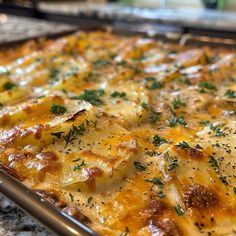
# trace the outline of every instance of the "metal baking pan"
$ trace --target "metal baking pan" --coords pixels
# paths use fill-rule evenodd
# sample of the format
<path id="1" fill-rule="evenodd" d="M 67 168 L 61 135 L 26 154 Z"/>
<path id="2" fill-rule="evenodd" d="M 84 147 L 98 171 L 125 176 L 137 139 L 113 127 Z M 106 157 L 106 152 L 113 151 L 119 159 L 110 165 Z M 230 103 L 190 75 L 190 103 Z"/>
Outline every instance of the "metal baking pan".
<path id="1" fill-rule="evenodd" d="M 78 235 L 86 235 L 94 236 L 99 235 L 83 223 L 73 218 L 36 193 L 35 191 L 31 190 L 17 180 L 16 176 L 4 166 L 0 164 L 0 192 L 2 193 L 16 204 L 23 210 L 45 226 L 53 233 L 57 235 L 73 236 Z M 140 28 L 138 29 L 132 28 L 134 29 L 115 28 L 109 27 L 104 27 L 96 28 L 96 30 L 106 30 L 111 31 L 116 34 L 129 36 L 138 35 L 142 35 L 146 37 L 153 37 L 162 40 L 167 43 L 175 43 L 183 45 L 200 45 L 227 48 L 236 48 L 236 40 L 232 39 L 226 39 L 211 37 L 198 36 L 175 34 L 161 34 L 149 29 L 149 30 Z M 24 42 L 22 41 L 8 44 L 0 45 L 0 49 L 10 47 L 16 46 Z M 89 28 L 79 27 L 80 30 L 94 30 L 94 28 Z M 50 36 L 47 38 L 54 38 L 65 34 Z"/>

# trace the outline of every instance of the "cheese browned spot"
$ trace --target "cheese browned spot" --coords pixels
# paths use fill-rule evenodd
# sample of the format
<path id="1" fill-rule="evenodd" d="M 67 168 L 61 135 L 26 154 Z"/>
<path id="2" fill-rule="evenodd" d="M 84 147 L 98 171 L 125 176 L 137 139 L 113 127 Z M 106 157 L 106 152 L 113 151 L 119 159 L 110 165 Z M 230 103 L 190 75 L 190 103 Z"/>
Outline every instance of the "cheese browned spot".
<path id="1" fill-rule="evenodd" d="M 179 230 L 177 226 L 173 220 L 166 218 L 163 219 L 155 221 L 151 220 L 149 223 L 149 229 L 151 232 L 153 236 L 178 236 L 182 235 Z"/>
<path id="2" fill-rule="evenodd" d="M 204 157 L 204 156 L 203 152 L 202 152 L 195 148 L 187 147 L 189 148 L 184 148 L 184 149 L 180 147 L 177 145 L 176 144 L 173 148 L 176 154 L 182 157 L 192 159 L 202 160 Z"/>
<path id="3" fill-rule="evenodd" d="M 201 185 L 197 184 L 193 184 L 189 186 L 188 186 L 185 191 L 183 195 L 183 199 L 185 204 L 188 208 L 192 208 L 203 209 L 215 206 L 218 204 L 218 197 L 216 193 Z"/>
<path id="4" fill-rule="evenodd" d="M 168 204 L 161 200 L 157 199 L 157 197 L 152 196 L 149 201 L 148 205 L 145 208 L 143 212 L 146 216 L 148 220 L 149 220 L 153 219 L 158 218 L 163 215 L 165 211 L 169 211 L 170 210 L 170 206 L 169 208 Z"/>

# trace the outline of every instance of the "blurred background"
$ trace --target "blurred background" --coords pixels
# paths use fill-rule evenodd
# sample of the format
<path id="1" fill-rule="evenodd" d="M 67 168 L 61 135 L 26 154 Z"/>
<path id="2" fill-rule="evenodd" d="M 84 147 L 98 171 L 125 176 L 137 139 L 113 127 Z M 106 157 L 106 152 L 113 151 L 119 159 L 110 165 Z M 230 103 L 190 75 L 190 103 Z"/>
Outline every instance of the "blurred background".
<path id="1" fill-rule="evenodd" d="M 52 0 L 48 1 L 38 0 L 0 0 L 0 22 L 7 18 L 5 14 L 17 16 L 31 17 L 23 23 L 17 21 L 19 25 L 23 28 L 22 24 L 26 24 L 34 19 L 38 19 L 69 24 L 80 28 L 99 27 L 106 25 L 130 30 L 143 31 L 151 31 L 161 33 L 172 33 L 189 34 L 207 36 L 215 36 L 225 38 L 232 38 L 236 39 L 236 0 Z M 1 23 L 0 25 L 0 35 L 1 33 Z"/>

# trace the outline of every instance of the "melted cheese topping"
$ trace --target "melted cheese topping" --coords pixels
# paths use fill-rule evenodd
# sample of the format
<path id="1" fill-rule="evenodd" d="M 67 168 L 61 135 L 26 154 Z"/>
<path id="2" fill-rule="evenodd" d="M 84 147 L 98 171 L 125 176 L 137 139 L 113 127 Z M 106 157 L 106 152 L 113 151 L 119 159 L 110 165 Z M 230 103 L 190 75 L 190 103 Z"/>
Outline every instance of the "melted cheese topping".
<path id="1" fill-rule="evenodd" d="M 123 37 L 101 32 L 79 33 L 64 38 L 39 42 L 30 41 L 20 47 L 0 52 L 0 164 L 29 187 L 42 193 L 54 191 L 65 205 L 76 207 L 90 219 L 89 225 L 102 235 L 171 235 L 235 235 L 236 227 L 236 53 L 227 51 L 207 48 L 190 48 L 164 44 L 156 40 L 137 37 Z"/>

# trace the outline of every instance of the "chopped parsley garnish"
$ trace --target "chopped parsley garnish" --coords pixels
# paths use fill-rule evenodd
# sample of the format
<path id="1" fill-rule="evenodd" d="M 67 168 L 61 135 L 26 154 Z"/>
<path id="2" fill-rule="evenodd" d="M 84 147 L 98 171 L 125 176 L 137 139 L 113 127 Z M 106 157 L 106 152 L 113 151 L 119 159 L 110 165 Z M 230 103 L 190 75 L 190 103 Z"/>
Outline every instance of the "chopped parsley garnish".
<path id="1" fill-rule="evenodd" d="M 154 81 L 149 88 L 154 90 L 155 89 L 159 89 L 163 87 L 163 83 L 159 81 Z"/>
<path id="2" fill-rule="evenodd" d="M 178 95 L 176 98 L 174 98 L 173 102 L 172 100 L 172 105 L 174 109 L 179 109 L 181 107 L 186 105 L 184 102 L 183 103 Z"/>
<path id="3" fill-rule="evenodd" d="M 216 90 L 216 86 L 211 82 L 205 81 L 203 81 L 199 83 L 198 86 L 203 89 L 212 90 Z"/>
<path id="4" fill-rule="evenodd" d="M 84 134 L 86 130 L 85 125 L 85 123 L 80 124 L 82 125 L 77 126 L 73 125 L 69 132 L 67 134 L 63 135 L 62 136 L 62 137 L 65 141 L 66 142 L 65 147 L 66 148 L 69 143 L 77 139 L 77 136 L 80 136 Z M 86 122 L 87 125 L 91 124 L 89 123 L 91 122 Z"/>
<path id="5" fill-rule="evenodd" d="M 137 74 L 141 73 L 143 71 L 141 70 L 135 66 L 130 65 L 128 62 L 123 60 L 124 61 L 117 62 L 117 65 L 122 66 L 123 66 L 132 70 L 133 70 L 134 73 Z"/>
<path id="6" fill-rule="evenodd" d="M 208 121 L 202 121 L 199 123 L 206 126 L 216 134 L 214 135 L 218 137 L 221 136 L 225 136 L 225 134 L 220 128 L 220 127 L 224 126 L 220 124 L 218 125 L 214 125 Z"/>
<path id="7" fill-rule="evenodd" d="M 199 124 L 204 125 L 206 126 L 210 124 L 210 121 L 206 120 L 202 120 L 204 121 L 200 121 Z"/>
<path id="8" fill-rule="evenodd" d="M 87 202 L 89 205 L 90 203 L 93 199 L 93 197 L 91 195 L 90 197 L 88 197 Z"/>
<path id="9" fill-rule="evenodd" d="M 77 139 L 74 135 L 73 132 L 73 131 L 74 130 L 70 129 L 69 133 L 65 135 L 62 136 L 66 143 L 65 146 L 65 149 L 69 143 Z"/>
<path id="10" fill-rule="evenodd" d="M 212 156 L 210 156 L 208 161 L 211 165 L 211 167 L 219 168 L 219 166 L 217 160 Z"/>
<path id="11" fill-rule="evenodd" d="M 54 80 L 57 80 L 58 78 L 58 76 L 60 72 L 58 69 L 53 67 L 53 68 L 50 69 L 49 73 L 49 77 Z"/>
<path id="12" fill-rule="evenodd" d="M 183 149 L 188 148 L 190 148 L 189 144 L 185 141 L 183 141 L 179 143 L 178 146 Z"/>
<path id="13" fill-rule="evenodd" d="M 178 161 L 179 160 L 175 159 L 173 160 L 169 163 L 168 169 L 169 171 L 173 170 L 180 165 L 178 165 Z"/>
<path id="14" fill-rule="evenodd" d="M 225 97 L 230 98 L 236 98 L 236 92 L 232 90 L 227 90 L 224 95 Z"/>
<path id="15" fill-rule="evenodd" d="M 76 66 L 72 66 L 67 70 L 69 71 L 67 71 L 63 74 L 63 78 L 66 78 L 77 75 L 79 71 L 79 68 Z"/>
<path id="16" fill-rule="evenodd" d="M 102 59 L 95 61 L 92 63 L 94 67 L 99 68 L 104 66 L 112 64 L 111 63 L 111 62 L 107 60 L 100 60 Z"/>
<path id="17" fill-rule="evenodd" d="M 149 119 L 151 124 L 155 124 L 160 121 L 161 115 L 163 113 L 159 112 L 156 112 L 152 111 L 150 118 L 151 119 Z"/>
<path id="18" fill-rule="evenodd" d="M 62 136 L 62 134 L 66 133 L 64 132 L 51 132 L 51 135 L 57 137 L 57 138 L 61 138 Z"/>
<path id="19" fill-rule="evenodd" d="M 10 90 L 16 87 L 16 84 L 9 82 L 7 82 L 3 84 L 3 89 L 6 90 Z"/>
<path id="20" fill-rule="evenodd" d="M 223 184 L 225 184 L 227 187 L 229 184 L 227 180 L 227 176 L 220 175 L 219 178 Z"/>
<path id="21" fill-rule="evenodd" d="M 141 163 L 137 161 L 134 161 L 133 163 L 137 170 L 142 171 L 144 171 L 146 168 L 146 166 Z"/>
<path id="22" fill-rule="evenodd" d="M 100 89 L 97 90 L 85 90 L 84 93 L 78 96 L 72 97 L 74 99 L 87 101 L 87 102 L 91 103 L 91 104 L 96 106 L 104 104 L 103 103 L 103 101 L 99 98 L 105 94 L 104 90 Z"/>
<path id="23" fill-rule="evenodd" d="M 85 130 L 85 125 L 83 122 L 81 125 L 77 126 L 73 125 L 72 128 L 73 130 L 73 134 L 78 135 L 83 135 L 85 133 L 86 129 Z"/>
<path id="24" fill-rule="evenodd" d="M 236 196 L 236 187 L 233 187 L 233 191 Z"/>
<path id="25" fill-rule="evenodd" d="M 81 163 L 73 167 L 73 170 L 76 171 L 80 170 L 81 168 L 82 167 L 86 165 L 84 161 L 84 159 Z"/>
<path id="26" fill-rule="evenodd" d="M 177 159 L 173 159 L 177 157 L 172 157 L 170 156 L 168 150 L 165 155 L 166 160 L 169 162 L 168 168 L 166 168 L 170 171 L 174 170 L 175 168 L 179 166 L 178 161 Z"/>
<path id="27" fill-rule="evenodd" d="M 77 158 L 77 159 L 72 160 L 72 162 L 76 162 L 81 160 L 81 158 Z"/>
<path id="28" fill-rule="evenodd" d="M 159 147 L 161 145 L 165 143 L 169 143 L 168 142 L 165 138 L 163 138 L 156 134 L 153 138 L 153 142 L 152 142 L 155 146 Z"/>
<path id="29" fill-rule="evenodd" d="M 174 208 L 176 212 L 179 216 L 183 216 L 184 215 L 184 211 L 181 207 L 180 205 L 176 205 L 178 206 L 174 206 Z"/>
<path id="30" fill-rule="evenodd" d="M 121 236 L 127 236 L 129 232 L 129 230 L 127 226 L 126 225 L 125 230 L 124 232 L 119 235 Z"/>
<path id="31" fill-rule="evenodd" d="M 50 109 L 51 113 L 58 115 L 60 115 L 64 114 L 67 110 L 67 108 L 65 106 L 57 104 L 53 104 Z"/>
<path id="32" fill-rule="evenodd" d="M 156 178 L 149 179 L 145 179 L 145 182 L 148 182 L 158 186 L 161 188 L 165 185 L 164 184 L 161 180 L 160 178 L 154 177 Z"/>
<path id="33" fill-rule="evenodd" d="M 146 102 L 142 102 L 141 105 L 141 106 L 143 109 L 147 109 L 148 108 L 148 104 Z"/>
<path id="34" fill-rule="evenodd" d="M 225 136 L 225 135 L 221 129 L 220 129 L 218 125 L 214 126 L 213 124 L 209 124 L 208 127 L 216 134 L 214 135 L 219 137 L 220 136 Z"/>
<path id="35" fill-rule="evenodd" d="M 183 125 L 184 125 L 185 127 L 186 123 L 183 116 L 179 117 L 175 117 L 170 119 L 168 123 L 168 124 L 170 127 L 174 127 L 178 125 L 178 124 Z"/>
<path id="36" fill-rule="evenodd" d="M 191 85 L 191 83 L 189 79 L 187 78 L 181 78 L 177 77 L 176 80 L 177 82 L 188 85 Z"/>
<path id="37" fill-rule="evenodd" d="M 74 196 L 70 193 L 69 192 L 70 201 L 73 202 L 74 202 Z"/>
<path id="38" fill-rule="evenodd" d="M 158 193 L 157 191 L 157 196 L 160 198 L 164 198 L 165 196 L 163 192 L 164 191 L 159 191 Z"/>
<path id="39" fill-rule="evenodd" d="M 122 98 L 126 97 L 126 93 L 124 92 L 120 92 L 114 91 L 116 92 L 111 93 L 111 97 L 113 98 L 117 98 L 118 97 Z"/>

